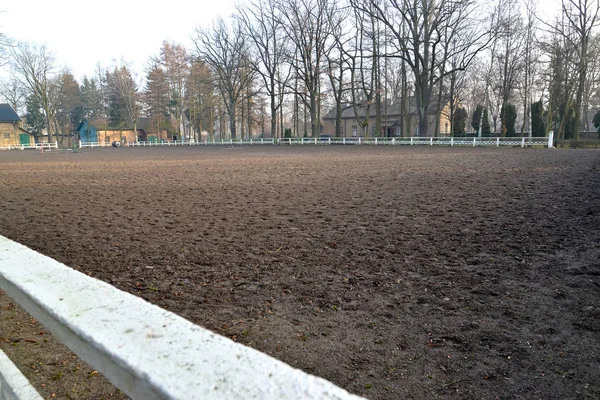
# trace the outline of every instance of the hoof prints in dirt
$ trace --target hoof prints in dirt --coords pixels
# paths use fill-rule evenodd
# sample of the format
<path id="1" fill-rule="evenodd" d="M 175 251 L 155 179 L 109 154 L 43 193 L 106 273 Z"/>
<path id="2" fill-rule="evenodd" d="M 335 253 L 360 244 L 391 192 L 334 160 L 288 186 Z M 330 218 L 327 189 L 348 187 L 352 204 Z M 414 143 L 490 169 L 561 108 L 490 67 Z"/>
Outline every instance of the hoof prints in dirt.
<path id="1" fill-rule="evenodd" d="M 26 152 L 0 154 L 0 205 L 0 233 L 32 247 L 71 266 L 175 312 L 199 324 L 372 399 L 422 398 L 600 398 L 600 329 L 599 199 L 599 154 L 593 151 L 441 148 L 289 148 L 271 147 L 225 152 L 220 149 L 177 148 L 100 150 L 72 154 L 55 152 L 46 157 Z M 50 180 L 38 171 L 51 171 Z M 62 215 L 50 220 L 39 215 Z"/>

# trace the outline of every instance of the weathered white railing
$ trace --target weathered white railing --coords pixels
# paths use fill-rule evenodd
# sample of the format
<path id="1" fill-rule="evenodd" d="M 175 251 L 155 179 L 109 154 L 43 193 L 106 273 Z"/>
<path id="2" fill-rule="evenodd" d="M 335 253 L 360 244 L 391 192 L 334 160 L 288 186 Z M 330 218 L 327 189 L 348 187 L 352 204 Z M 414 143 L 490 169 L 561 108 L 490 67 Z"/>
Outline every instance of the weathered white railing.
<path id="1" fill-rule="evenodd" d="M 200 327 L 174 314 L 103 282 L 87 276 L 0 235 L 0 287 L 60 340 L 90 365 L 106 376 L 115 386 L 134 399 L 360 399 L 324 379 L 307 374 L 256 350 L 246 347 Z M 0 359 L 0 379 L 3 394 L 10 399 L 30 399 L 27 394 L 20 394 L 23 387 L 23 377 L 14 378 L 14 365 L 6 366 L 6 359 Z"/>
<path id="2" fill-rule="evenodd" d="M 270 138 L 206 140 L 196 141 L 142 141 L 125 143 L 124 146 L 135 147 L 197 145 L 271 145 L 275 144 L 284 145 L 418 145 L 441 146 L 511 146 L 516 147 L 537 146 L 552 147 L 553 137 L 553 131 L 548 137 L 447 137 L 390 137 L 374 138 L 351 137 L 344 138 L 330 137 L 306 138 L 284 138 L 274 139 Z M 96 142 L 80 142 L 78 147 L 111 147 L 112 143 Z"/>
<path id="3" fill-rule="evenodd" d="M 275 140 L 271 138 L 257 138 L 255 139 L 234 139 L 212 140 L 190 141 L 186 140 L 168 141 L 147 141 L 127 142 L 123 144 L 119 143 L 118 146 L 135 147 L 170 146 L 189 146 L 204 145 L 208 146 L 215 145 L 271 145 L 275 143 Z M 85 142 L 79 141 L 79 148 L 89 147 L 87 148 L 100 147 L 113 147 L 112 143 L 100 142 Z"/>
<path id="4" fill-rule="evenodd" d="M 79 141 L 79 148 L 83 148 L 88 147 L 92 148 L 97 147 L 112 147 L 112 143 L 108 142 L 85 142 Z"/>
<path id="5" fill-rule="evenodd" d="M 11 145 L 0 147 L 0 150 L 18 150 L 35 149 L 39 150 L 46 149 L 58 149 L 58 142 L 56 141 L 53 143 L 38 143 L 31 145 L 21 145 L 23 144 L 15 145 Z"/>
<path id="6" fill-rule="evenodd" d="M 534 137 L 530 138 L 526 137 L 521 138 L 493 137 L 453 138 L 455 137 L 412 137 L 370 138 L 352 137 L 344 138 L 322 137 L 320 138 L 281 138 L 277 140 L 277 144 L 294 145 L 331 145 L 335 144 L 340 145 L 403 145 L 456 146 L 519 146 L 523 147 L 530 146 L 551 146 L 552 139 L 547 137 Z"/>
<path id="7" fill-rule="evenodd" d="M 5 352 L 0 351 L 0 399 L 5 400 L 19 400 L 23 399 L 32 400 L 41 400 L 43 399 L 31 385 L 27 379 L 23 376 L 21 372 L 4 353 Z"/>

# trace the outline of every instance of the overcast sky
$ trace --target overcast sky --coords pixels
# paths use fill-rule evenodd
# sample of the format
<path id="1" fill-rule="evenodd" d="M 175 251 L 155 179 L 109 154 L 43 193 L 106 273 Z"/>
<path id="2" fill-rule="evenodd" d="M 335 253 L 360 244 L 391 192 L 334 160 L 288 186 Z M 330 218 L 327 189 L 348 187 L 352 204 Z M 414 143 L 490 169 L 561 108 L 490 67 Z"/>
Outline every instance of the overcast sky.
<path id="1" fill-rule="evenodd" d="M 104 67 L 111 66 L 113 58 L 118 62 L 123 58 L 139 75 L 143 75 L 149 57 L 157 55 L 164 39 L 178 42 L 190 49 L 192 45 L 190 38 L 196 26 L 205 26 L 219 15 L 227 19 L 233 12 L 233 0 L 171 0 L 158 2 L 135 0 L 103 0 L 98 2 L 75 0 L 14 0 L 0 3 L 0 32 L 12 38 L 46 45 L 55 55 L 60 66 L 68 67 L 79 80 L 84 74 L 93 75 L 96 65 L 99 61 Z"/>

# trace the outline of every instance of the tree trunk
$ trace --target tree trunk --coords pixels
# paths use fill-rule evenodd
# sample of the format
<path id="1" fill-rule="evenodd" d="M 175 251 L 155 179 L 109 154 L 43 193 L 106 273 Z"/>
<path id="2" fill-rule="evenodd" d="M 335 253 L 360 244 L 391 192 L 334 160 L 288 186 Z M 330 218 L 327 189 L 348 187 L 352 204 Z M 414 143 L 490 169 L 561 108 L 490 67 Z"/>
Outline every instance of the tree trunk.
<path id="1" fill-rule="evenodd" d="M 231 138 L 234 139 L 236 138 L 236 121 L 235 117 L 236 113 L 235 106 L 236 106 L 234 101 L 230 99 L 230 105 L 229 103 L 230 110 L 229 121 Z"/>
<path id="2" fill-rule="evenodd" d="M 271 102 L 270 106 L 271 120 L 271 138 L 277 138 L 277 110 L 276 106 L 275 81 L 274 76 L 270 76 L 271 91 L 270 96 Z"/>
<path id="3" fill-rule="evenodd" d="M 310 122 L 311 126 L 310 131 L 313 138 L 317 136 L 318 132 L 318 102 L 317 98 L 318 94 L 318 89 L 311 87 L 311 93 L 309 93 L 310 97 Z"/>

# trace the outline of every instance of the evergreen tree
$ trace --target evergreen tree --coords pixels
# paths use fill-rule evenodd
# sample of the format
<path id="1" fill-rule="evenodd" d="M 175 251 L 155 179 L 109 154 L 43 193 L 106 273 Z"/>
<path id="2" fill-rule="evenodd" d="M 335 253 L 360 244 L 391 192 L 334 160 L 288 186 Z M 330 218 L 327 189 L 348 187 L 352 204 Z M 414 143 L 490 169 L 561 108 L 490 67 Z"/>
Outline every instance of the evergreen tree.
<path id="1" fill-rule="evenodd" d="M 480 123 L 483 110 L 483 106 L 478 104 L 475 110 L 472 115 L 472 118 L 471 125 L 476 133 L 479 131 Z"/>
<path id="2" fill-rule="evenodd" d="M 124 127 L 125 121 L 124 100 L 120 94 L 116 80 L 116 74 L 107 71 L 107 83 L 108 105 L 108 123 L 111 128 L 120 128 Z"/>
<path id="3" fill-rule="evenodd" d="M 194 132 L 198 134 L 204 131 L 209 133 L 211 140 L 214 129 L 215 111 L 214 113 L 215 106 L 218 100 L 215 95 L 214 77 L 206 64 L 197 60 L 192 63 L 190 67 L 190 73 L 186 81 L 186 97 L 185 102 L 187 106 L 185 113 L 187 119 L 191 122 Z"/>
<path id="4" fill-rule="evenodd" d="M 148 72 L 146 79 L 146 85 L 144 93 L 144 100 L 148 114 L 151 118 L 151 130 L 158 137 L 163 129 L 170 131 L 174 129 L 168 129 L 168 121 L 170 100 L 169 95 L 169 86 L 165 72 L 160 66 L 154 65 Z"/>
<path id="5" fill-rule="evenodd" d="M 598 111 L 594 116 L 592 121 L 595 128 L 597 129 L 598 133 L 598 138 L 600 138 L 600 111 Z"/>
<path id="6" fill-rule="evenodd" d="M 544 137 L 546 134 L 546 129 L 544 119 L 544 115 L 543 104 L 541 100 L 540 101 L 532 103 L 531 107 L 532 129 L 532 137 Z"/>
<path id="7" fill-rule="evenodd" d="M 515 122 L 516 124 L 517 113 L 515 105 L 509 103 L 505 103 L 501 110 L 501 125 L 503 128 L 503 132 L 501 132 L 501 136 L 511 137 L 515 137 L 516 135 Z"/>
<path id="8" fill-rule="evenodd" d="M 26 101 L 26 122 L 32 134 L 37 137 L 41 136 L 42 132 L 46 125 L 44 113 L 40 102 L 35 95 L 30 95 Z"/>
<path id="9" fill-rule="evenodd" d="M 102 92 L 95 78 L 89 79 L 85 75 L 80 89 L 81 93 L 82 111 L 85 118 L 92 119 L 103 117 L 103 105 Z"/>
<path id="10" fill-rule="evenodd" d="M 465 136 L 466 130 L 467 113 L 465 109 L 459 106 L 455 111 L 453 118 L 453 122 L 452 129 L 453 129 L 452 136 Z"/>
<path id="11" fill-rule="evenodd" d="M 482 134 L 482 136 L 490 137 L 492 134 L 489 121 L 488 108 L 485 108 L 483 114 Z"/>
<path id="12" fill-rule="evenodd" d="M 62 134 L 61 139 L 66 135 L 74 132 L 77 126 L 83 117 L 83 109 L 81 99 L 80 87 L 74 76 L 69 72 L 63 72 L 58 78 L 57 82 L 56 110 L 56 116 L 55 120 L 58 125 L 56 131 Z"/>

